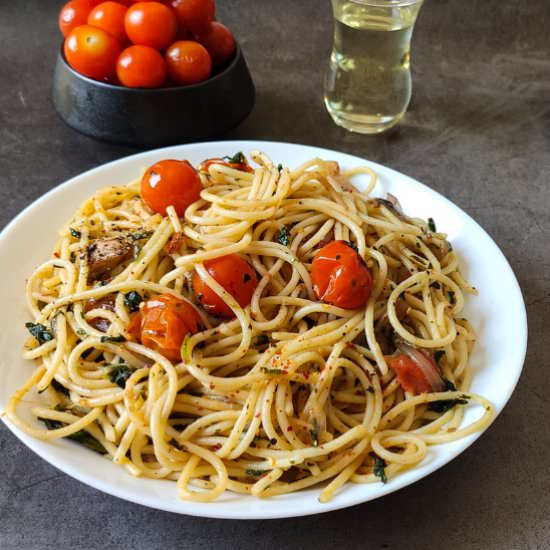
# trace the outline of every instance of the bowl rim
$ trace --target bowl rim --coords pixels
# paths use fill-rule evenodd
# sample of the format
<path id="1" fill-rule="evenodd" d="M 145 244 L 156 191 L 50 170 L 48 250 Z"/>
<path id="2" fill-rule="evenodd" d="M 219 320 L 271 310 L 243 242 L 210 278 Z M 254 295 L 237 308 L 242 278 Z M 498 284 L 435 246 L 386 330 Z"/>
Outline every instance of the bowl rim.
<path id="1" fill-rule="evenodd" d="M 129 92 L 135 94 L 160 93 L 175 92 L 197 88 L 204 86 L 221 78 L 235 67 L 241 58 L 245 59 L 240 45 L 235 39 L 235 50 L 232 59 L 222 71 L 204 81 L 193 84 L 158 88 L 133 88 L 109 83 L 93 79 L 78 72 L 70 66 L 65 57 L 64 50 L 64 41 L 61 43 L 59 51 L 58 58 L 69 72 L 76 77 L 86 82 L 108 90 Z"/>

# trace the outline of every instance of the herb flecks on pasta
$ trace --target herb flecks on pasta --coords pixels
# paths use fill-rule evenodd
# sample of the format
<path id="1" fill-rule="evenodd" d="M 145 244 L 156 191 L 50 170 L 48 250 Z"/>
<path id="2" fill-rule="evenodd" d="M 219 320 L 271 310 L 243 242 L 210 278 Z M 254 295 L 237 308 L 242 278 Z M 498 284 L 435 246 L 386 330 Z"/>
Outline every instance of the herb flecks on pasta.
<path id="1" fill-rule="evenodd" d="M 28 278 L 26 297 L 32 320 L 23 356 L 38 361 L 37 369 L 12 399 L 6 412 L 13 424 L 40 439 L 70 438 L 104 454 L 135 476 L 176 480 L 181 499 L 210 501 L 229 491 L 266 498 L 323 483 L 319 500 L 327 502 L 344 483 L 390 482 L 398 473 L 423 461 L 428 446 L 464 437 L 488 425 L 493 413 L 491 403 L 469 391 L 472 375 L 467 362 L 476 338 L 471 326 L 461 315 L 465 293 L 475 292 L 460 275 L 458 257 L 432 220 L 415 219 L 402 211 L 395 197 L 372 198 L 377 175 L 367 166 L 342 172 L 336 163 L 313 158 L 294 170 L 273 163 L 263 152 L 253 151 L 250 156 L 256 168 L 242 155 L 205 161 L 199 168 L 200 199 L 195 176 L 185 167 L 193 182 L 192 192 L 176 209 L 162 201 L 152 210 L 142 198 L 139 179 L 127 186 L 103 188 L 81 206 L 61 232 L 51 259 L 39 266 Z M 29 391 L 41 393 L 30 412 L 43 423 L 28 423 L 15 411 Z M 465 406 L 481 405 L 478 417 L 464 425 Z M 158 184 L 158 172 L 148 170 L 148 197 Z M 370 180 L 364 191 L 358 192 L 352 183 L 359 176 Z M 221 266 L 229 279 L 220 279 Z"/>

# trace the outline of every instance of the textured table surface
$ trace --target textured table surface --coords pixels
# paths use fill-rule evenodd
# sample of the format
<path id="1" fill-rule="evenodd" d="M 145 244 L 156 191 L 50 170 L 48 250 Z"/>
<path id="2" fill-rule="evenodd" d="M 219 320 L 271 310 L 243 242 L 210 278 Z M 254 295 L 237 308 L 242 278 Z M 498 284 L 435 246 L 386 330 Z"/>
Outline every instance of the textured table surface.
<path id="1" fill-rule="evenodd" d="M 248 120 L 225 137 L 279 140 L 329 147 L 366 157 L 409 174 L 444 194 L 476 219 L 491 234 L 507 256 L 521 283 L 528 311 L 530 341 L 523 375 L 509 404 L 490 430 L 471 448 L 447 466 L 414 485 L 379 500 L 333 513 L 289 520 L 238 522 L 192 518 L 152 510 L 105 495 L 64 475 L 28 450 L 0 423 L 0 549 L 32 549 L 281 548 L 525 549 L 550 548 L 550 404 L 549 398 L 550 314 L 550 6 L 547 0 L 427 0 L 418 20 L 413 43 L 414 99 L 404 123 L 390 135 L 367 137 L 348 133 L 332 124 L 321 101 L 321 82 L 331 40 L 331 18 L 328 0 L 218 0 L 218 17 L 231 26 L 241 42 L 257 87 L 257 103 Z M 73 132 L 57 118 L 50 101 L 51 78 L 59 38 L 55 23 L 61 1 L 29 0 L 22 2 L 0 1 L 0 226 L 7 224 L 16 214 L 50 188 L 91 167 L 136 152 L 132 149 L 96 142 Z"/>

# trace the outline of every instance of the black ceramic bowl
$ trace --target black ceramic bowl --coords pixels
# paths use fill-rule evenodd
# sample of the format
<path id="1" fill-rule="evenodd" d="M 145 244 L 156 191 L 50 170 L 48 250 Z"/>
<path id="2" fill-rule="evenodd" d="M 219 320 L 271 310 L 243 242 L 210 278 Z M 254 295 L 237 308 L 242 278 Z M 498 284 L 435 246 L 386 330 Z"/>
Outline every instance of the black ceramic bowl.
<path id="1" fill-rule="evenodd" d="M 78 73 L 67 64 L 61 47 L 55 70 L 53 89 L 53 102 L 58 113 L 69 126 L 84 134 L 100 140 L 142 147 L 152 147 L 217 138 L 244 120 L 253 107 L 255 95 L 254 85 L 240 47 L 237 45 L 234 57 L 223 67 L 206 81 L 193 85 L 153 89 L 133 89 L 92 80 Z"/>

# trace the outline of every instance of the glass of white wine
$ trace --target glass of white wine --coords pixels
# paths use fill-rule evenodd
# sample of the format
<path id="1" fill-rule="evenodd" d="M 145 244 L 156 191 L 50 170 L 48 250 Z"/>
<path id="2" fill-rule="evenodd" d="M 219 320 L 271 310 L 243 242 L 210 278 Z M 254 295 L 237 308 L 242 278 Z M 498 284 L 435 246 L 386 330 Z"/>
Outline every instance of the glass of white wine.
<path id="1" fill-rule="evenodd" d="M 334 23 L 333 47 L 324 84 L 324 98 L 327 109 L 335 123 L 351 131 L 368 134 L 381 133 L 399 122 L 405 113 L 411 98 L 410 45 L 414 25 L 423 0 L 332 0 Z"/>

